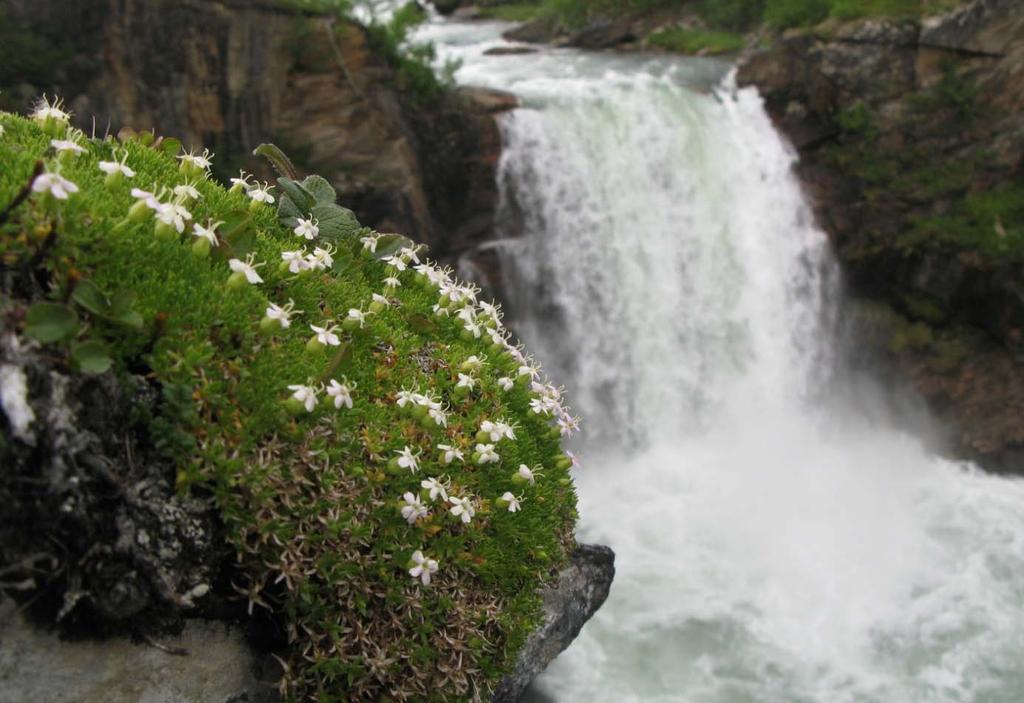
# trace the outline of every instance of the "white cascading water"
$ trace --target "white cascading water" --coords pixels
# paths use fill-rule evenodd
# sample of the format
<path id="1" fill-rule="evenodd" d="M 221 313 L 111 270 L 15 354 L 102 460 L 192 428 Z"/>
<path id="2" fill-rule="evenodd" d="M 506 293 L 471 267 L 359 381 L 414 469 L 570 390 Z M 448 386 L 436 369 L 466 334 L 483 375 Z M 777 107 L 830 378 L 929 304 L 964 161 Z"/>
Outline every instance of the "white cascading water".
<path id="1" fill-rule="evenodd" d="M 516 57 L 484 55 L 486 49 L 502 45 L 499 25 L 431 22 L 419 35 L 438 43 L 442 57 L 462 60 L 457 81 L 513 90 L 525 106 L 503 117 L 502 210 L 524 234 L 502 246 L 517 329 L 584 415 L 586 432 L 579 442 L 580 539 L 609 544 L 616 550 L 618 573 L 607 603 L 535 686 L 534 701 L 740 703 L 1020 703 L 1024 693 L 1024 482 L 997 478 L 929 454 L 919 442 L 820 397 L 824 378 L 836 372 L 828 321 L 837 293 L 826 239 L 815 227 L 791 170 L 794 156 L 774 131 L 754 90 L 731 90 L 721 65 L 710 61 L 600 55 L 554 50 Z"/>

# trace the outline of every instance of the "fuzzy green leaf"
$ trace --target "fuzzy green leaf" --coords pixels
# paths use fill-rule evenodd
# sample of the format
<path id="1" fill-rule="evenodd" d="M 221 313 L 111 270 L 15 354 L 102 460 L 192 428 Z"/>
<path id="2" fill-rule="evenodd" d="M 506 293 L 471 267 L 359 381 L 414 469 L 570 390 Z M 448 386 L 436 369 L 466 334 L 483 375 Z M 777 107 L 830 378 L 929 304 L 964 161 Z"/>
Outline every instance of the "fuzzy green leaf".
<path id="1" fill-rule="evenodd" d="M 114 322 L 137 330 L 141 329 L 143 325 L 143 320 L 140 314 L 132 308 L 134 304 L 137 296 L 132 290 L 122 290 L 111 299 L 109 310 L 109 319 Z"/>
<path id="2" fill-rule="evenodd" d="M 25 334 L 30 337 L 42 343 L 52 343 L 70 337 L 76 332 L 79 326 L 79 319 L 74 310 L 65 305 L 56 303 L 43 302 L 34 304 L 27 312 Z"/>
<path id="3" fill-rule="evenodd" d="M 320 237 L 328 241 L 336 243 L 345 237 L 352 236 L 362 228 L 352 211 L 335 204 L 321 204 L 312 208 L 311 214 L 318 222 Z"/>
<path id="4" fill-rule="evenodd" d="M 337 196 L 335 189 L 327 180 L 320 176 L 316 175 L 311 175 L 304 179 L 301 184 L 307 191 L 313 195 L 318 205 L 329 204 L 335 204 Z"/>
<path id="5" fill-rule="evenodd" d="M 83 342 L 73 343 L 71 349 L 71 356 L 78 369 L 85 373 L 98 374 L 106 371 L 112 366 L 112 359 L 107 344 L 99 340 L 88 340 Z"/>
<path id="6" fill-rule="evenodd" d="M 305 213 L 309 212 L 317 202 L 316 197 L 300 183 L 285 177 L 278 178 L 277 184 L 299 210 L 300 212 Z"/>
<path id="7" fill-rule="evenodd" d="M 275 144 L 265 143 L 259 145 L 253 152 L 254 155 L 263 157 L 267 159 L 281 176 L 295 180 L 297 176 L 296 169 L 290 160 L 281 149 L 274 145 Z"/>
<path id="8" fill-rule="evenodd" d="M 397 234 L 384 234 L 378 239 L 375 257 L 379 260 L 392 255 L 404 248 L 415 246 L 415 243 L 407 237 Z"/>
<path id="9" fill-rule="evenodd" d="M 73 300 L 88 311 L 98 316 L 105 317 L 110 314 L 110 302 L 98 287 L 90 281 L 86 280 L 80 280 L 76 286 L 72 295 Z"/>
<path id="10" fill-rule="evenodd" d="M 290 198 L 286 194 L 282 194 L 278 201 L 278 220 L 284 225 L 289 228 L 294 228 L 298 223 L 298 219 L 304 215 Z"/>

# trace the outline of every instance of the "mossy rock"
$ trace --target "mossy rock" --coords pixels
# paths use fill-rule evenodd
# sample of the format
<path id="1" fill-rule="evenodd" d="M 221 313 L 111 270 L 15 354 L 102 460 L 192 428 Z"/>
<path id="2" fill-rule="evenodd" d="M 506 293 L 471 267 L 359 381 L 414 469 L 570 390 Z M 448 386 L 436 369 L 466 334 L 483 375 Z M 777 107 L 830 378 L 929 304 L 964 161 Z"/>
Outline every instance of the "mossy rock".
<path id="1" fill-rule="evenodd" d="M 102 371 L 109 357 L 111 374 L 147 374 L 165 399 L 150 428 L 153 440 L 176 465 L 178 491 L 214 496 L 245 576 L 233 584 L 250 608 L 272 609 L 291 641 L 282 688 L 289 700 L 346 701 L 384 700 L 459 701 L 487 697 L 540 617 L 539 589 L 566 563 L 573 544 L 576 500 L 558 424 L 574 425 L 555 388 L 543 381 L 500 324 L 500 313 L 435 265 L 413 261 L 418 252 L 398 238 L 352 228 L 347 214 L 331 245 L 295 234 L 293 213 L 253 200 L 241 183 L 229 190 L 209 180 L 204 168 L 182 167 L 176 141 L 128 133 L 121 139 L 88 139 L 60 121 L 27 118 L 0 113 L 0 248 L 6 331 L 25 338 L 28 311 L 37 323 L 56 308 L 71 312 L 76 324 L 47 328 L 45 349 L 75 369 L 74 353 L 88 350 L 86 371 Z M 294 274 L 281 255 L 321 246 L 318 264 Z M 153 209 L 178 203 L 184 227 L 155 225 Z M 324 181 L 285 183 L 288 193 L 302 199 L 301 183 L 314 187 L 316 207 L 324 207 Z M 75 141 L 83 152 L 58 155 L 50 144 L 53 137 Z M 135 175 L 107 177 L 99 162 L 123 162 Z M 192 233 L 196 223 L 217 231 L 215 245 Z M 47 188 L 47 174 L 59 174 L 77 187 Z M 163 204 L 132 197 L 133 186 L 154 193 Z M 198 200 L 170 192 L 188 183 L 198 192 Z M 387 259 L 368 250 L 376 244 L 396 250 Z M 429 478 L 445 486 L 444 494 L 422 487 Z M 463 455 L 444 464 L 445 446 Z M 430 580 L 410 560 L 422 556 Z M 287 326 L 280 323 L 282 307 L 292 310 Z"/>

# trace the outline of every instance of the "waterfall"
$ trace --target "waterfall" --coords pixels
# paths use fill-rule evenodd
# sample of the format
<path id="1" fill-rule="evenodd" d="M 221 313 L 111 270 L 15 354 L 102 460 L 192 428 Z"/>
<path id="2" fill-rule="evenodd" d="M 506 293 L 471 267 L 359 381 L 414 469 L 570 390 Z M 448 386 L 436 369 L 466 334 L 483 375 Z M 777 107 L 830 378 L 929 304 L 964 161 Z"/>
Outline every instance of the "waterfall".
<path id="1" fill-rule="evenodd" d="M 421 34 L 438 42 L 442 58 L 462 60 L 457 80 L 516 91 L 524 107 L 503 117 L 502 222 L 517 235 L 501 246 L 512 322 L 584 416 L 586 432 L 579 442 L 580 539 L 609 543 L 617 553 L 618 575 L 606 605 L 536 685 L 535 698 L 551 701 L 721 703 L 1020 703 L 1024 694 L 1024 483 L 981 474 L 971 466 L 935 457 L 915 439 L 878 423 L 831 393 L 830 376 L 843 376 L 829 322 L 841 307 L 832 258 L 791 173 L 795 155 L 774 131 L 754 90 L 736 90 L 716 62 L 552 50 L 511 58 L 486 55 L 484 50 L 501 44 L 500 25 L 433 22 Z"/>

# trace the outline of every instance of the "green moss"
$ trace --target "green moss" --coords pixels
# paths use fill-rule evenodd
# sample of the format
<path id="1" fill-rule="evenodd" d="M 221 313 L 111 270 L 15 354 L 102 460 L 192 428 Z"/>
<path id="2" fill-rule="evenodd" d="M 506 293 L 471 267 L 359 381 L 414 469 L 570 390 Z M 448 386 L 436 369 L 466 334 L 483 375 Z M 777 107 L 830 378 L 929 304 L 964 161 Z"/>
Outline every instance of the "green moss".
<path id="1" fill-rule="evenodd" d="M 647 40 L 648 45 L 672 51 L 689 54 L 703 53 L 710 54 L 719 54 L 737 51 L 743 48 L 744 40 L 741 35 L 730 32 L 681 29 L 665 29 L 650 35 Z"/>
<path id="2" fill-rule="evenodd" d="M 292 642 L 286 685 L 290 700 L 371 701 L 387 696 L 426 701 L 467 701 L 509 669 L 517 649 L 540 618 L 538 588 L 567 561 L 576 514 L 575 498 L 556 432 L 529 407 L 536 394 L 522 379 L 510 392 L 499 387 L 498 377 L 516 373 L 517 363 L 508 352 L 466 334 L 458 320 L 434 314 L 439 290 L 409 271 L 398 274 L 403 285 L 387 292 L 392 305 L 369 317 L 365 329 L 341 333 L 342 347 L 310 353 L 311 325 L 342 319 L 351 307 L 365 310 L 391 270 L 348 235 L 338 241 L 332 268 L 294 276 L 279 267 L 283 252 L 305 245 L 269 206 L 252 207 L 245 196 L 203 178 L 195 184 L 203 198 L 188 205 L 197 222 L 221 221 L 222 245 L 205 259 L 194 254 L 189 242 L 154 236 L 153 219 L 125 220 L 133 201 L 127 181 L 108 187 L 96 163 L 123 154 L 137 174 L 130 184 L 159 190 L 185 181 L 171 154 L 135 141 L 78 139 L 87 151 L 59 166 L 45 133 L 31 121 L 0 114 L 0 212 L 28 185 L 38 159 L 77 184 L 81 191 L 62 202 L 35 194 L 15 208 L 0 229 L 0 259 L 13 268 L 37 261 L 34 278 L 59 305 L 86 279 L 112 300 L 129 296 L 142 324 L 125 327 L 79 308 L 81 336 L 98 335 L 109 342 L 116 373 L 144 372 L 163 389 L 162 413 L 151 421 L 153 440 L 177 462 L 179 489 L 215 495 L 243 571 L 232 581 L 251 607 L 274 609 Z M 452 494 L 475 497 L 477 514 L 469 525 L 455 519 L 441 502 L 432 503 L 429 517 L 410 526 L 399 512 L 402 494 L 419 493 L 421 479 L 447 476 Z M 324 394 L 312 413 L 289 411 L 290 384 L 323 384 L 332 379 L 349 382 L 354 408 L 335 408 Z M 482 421 L 501 419 L 515 425 L 515 438 L 497 442 L 500 464 L 478 465 L 470 459 Z M 395 399 L 402 388 L 432 393 L 449 410 L 446 428 L 400 411 Z M 268 336 L 259 329 L 268 305 L 291 301 L 301 313 L 290 326 Z M 234 288 L 227 259 L 252 254 L 264 282 Z M 409 576 L 408 560 L 417 549 L 441 562 L 429 588 Z M 487 357 L 475 390 L 464 395 L 456 390 L 459 370 L 471 355 Z M 395 470 L 388 463 L 405 446 L 420 452 L 421 471 Z M 464 448 L 467 462 L 442 466 L 436 456 L 439 443 Z M 510 513 L 495 501 L 507 490 L 524 497 L 521 512 Z M 511 476 L 521 464 L 539 469 L 535 485 L 517 483 Z M 56 356 L 69 354 L 67 340 L 49 345 Z"/>

